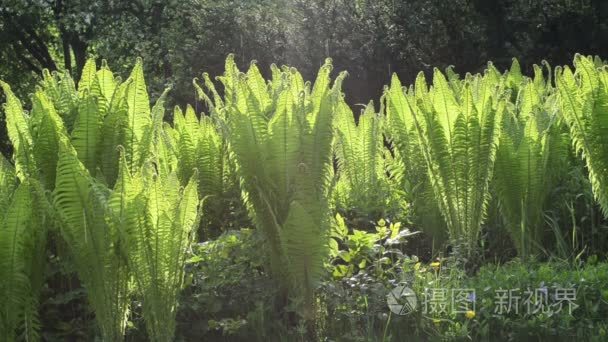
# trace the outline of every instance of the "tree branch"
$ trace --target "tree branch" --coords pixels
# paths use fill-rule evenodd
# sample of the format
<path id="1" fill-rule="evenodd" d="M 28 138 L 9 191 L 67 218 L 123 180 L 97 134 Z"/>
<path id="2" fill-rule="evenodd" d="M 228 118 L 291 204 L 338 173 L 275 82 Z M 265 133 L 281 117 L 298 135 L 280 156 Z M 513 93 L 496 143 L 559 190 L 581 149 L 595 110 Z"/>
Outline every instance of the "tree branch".
<path id="1" fill-rule="evenodd" d="M 57 67 L 48 50 L 48 48 L 37 35 L 37 34 L 30 29 L 25 28 L 26 32 L 22 31 L 21 26 L 14 20 L 10 14 L 3 12 L 4 17 L 11 30 L 15 35 L 18 41 L 38 62 L 42 66 L 51 70 L 57 70 Z M 27 31 L 31 32 L 28 35 Z"/>
<path id="2" fill-rule="evenodd" d="M 39 74 L 41 74 L 41 69 L 35 65 L 33 61 L 29 60 L 23 53 L 23 47 L 17 42 L 13 42 L 12 45 L 15 53 L 20 62 L 22 62 L 31 70 Z"/>

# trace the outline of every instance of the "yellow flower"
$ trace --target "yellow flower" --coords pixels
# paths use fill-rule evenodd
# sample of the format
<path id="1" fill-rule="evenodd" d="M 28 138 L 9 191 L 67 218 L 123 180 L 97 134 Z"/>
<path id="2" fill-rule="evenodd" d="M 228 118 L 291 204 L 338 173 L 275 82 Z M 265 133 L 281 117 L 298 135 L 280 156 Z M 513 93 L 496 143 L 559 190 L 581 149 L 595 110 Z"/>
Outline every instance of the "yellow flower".
<path id="1" fill-rule="evenodd" d="M 468 319 L 472 319 L 474 318 L 476 314 L 475 311 L 471 310 L 468 310 L 465 314 L 466 318 Z"/>
<path id="2" fill-rule="evenodd" d="M 440 267 L 440 262 L 432 262 L 430 265 L 431 267 L 436 269 Z"/>

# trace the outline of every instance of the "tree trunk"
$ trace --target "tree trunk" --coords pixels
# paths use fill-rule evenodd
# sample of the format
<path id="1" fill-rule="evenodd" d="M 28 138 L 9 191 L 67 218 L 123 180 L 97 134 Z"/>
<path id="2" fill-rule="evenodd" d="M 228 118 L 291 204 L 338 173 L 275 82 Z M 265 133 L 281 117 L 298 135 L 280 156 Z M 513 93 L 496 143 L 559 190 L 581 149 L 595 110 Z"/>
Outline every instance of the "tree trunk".
<path id="1" fill-rule="evenodd" d="M 88 44 L 77 37 L 73 36 L 71 40 L 70 44 L 74 53 L 76 70 L 75 71 L 75 79 L 79 80 L 81 75 L 82 70 L 86 62 L 87 56 L 86 52 L 87 50 Z"/>

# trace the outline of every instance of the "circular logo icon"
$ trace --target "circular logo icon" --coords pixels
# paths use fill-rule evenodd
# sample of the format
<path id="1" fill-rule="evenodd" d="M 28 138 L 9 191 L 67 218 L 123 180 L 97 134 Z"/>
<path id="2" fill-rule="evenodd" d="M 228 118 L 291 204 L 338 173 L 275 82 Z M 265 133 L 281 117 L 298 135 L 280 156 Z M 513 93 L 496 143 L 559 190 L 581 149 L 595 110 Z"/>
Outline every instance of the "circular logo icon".
<path id="1" fill-rule="evenodd" d="M 417 308 L 418 304 L 416 295 L 414 291 L 408 287 L 404 285 L 399 285 L 392 290 L 387 296 L 387 303 L 390 311 L 398 315 L 404 315 L 408 314 L 412 312 Z"/>

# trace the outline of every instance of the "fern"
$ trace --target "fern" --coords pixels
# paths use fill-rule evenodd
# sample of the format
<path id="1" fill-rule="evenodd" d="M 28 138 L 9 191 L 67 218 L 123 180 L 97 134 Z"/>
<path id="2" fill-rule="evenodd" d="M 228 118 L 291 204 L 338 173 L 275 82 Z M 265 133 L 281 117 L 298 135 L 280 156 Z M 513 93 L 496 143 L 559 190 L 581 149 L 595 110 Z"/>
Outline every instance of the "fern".
<path id="1" fill-rule="evenodd" d="M 566 152 L 560 126 L 555 116 L 556 109 L 553 88 L 547 87 L 541 73 L 534 79 L 522 78 L 519 73 L 516 79 L 522 84 L 510 84 L 513 90 L 520 89 L 513 115 L 505 117 L 504 131 L 497 154 L 496 167 L 496 179 L 501 212 L 505 218 L 508 230 L 520 256 L 527 257 L 542 247 L 543 227 L 544 227 L 543 214 L 548 195 L 555 184 L 555 170 L 559 170 Z M 510 70 L 519 70 L 514 66 Z M 513 79 L 507 75 L 507 80 Z"/>
<path id="2" fill-rule="evenodd" d="M 42 84 L 43 93 L 46 98 L 42 103 L 45 110 L 51 113 L 55 132 L 63 134 L 64 130 L 70 132 L 70 141 L 77 152 L 78 156 L 93 177 L 99 177 L 112 187 L 118 174 L 118 146 L 124 146 L 131 170 L 136 170 L 150 157 L 151 145 L 157 142 L 162 128 L 162 119 L 164 115 L 164 102 L 167 90 L 159 99 L 155 107 L 160 114 L 155 114 L 156 121 L 153 123 L 143 72 L 141 59 L 137 61 L 128 79 L 124 83 L 114 76 L 104 60 L 98 71 L 94 59 L 88 59 L 82 77 L 76 88 L 70 76 L 66 74 L 50 74 L 45 72 Z M 59 124 L 55 114 L 63 119 L 63 125 Z M 56 161 L 46 160 L 46 164 L 52 165 Z M 56 151 L 46 156 L 56 156 Z M 48 109 L 54 106 L 54 110 Z M 45 120 L 39 120 L 42 124 Z"/>
<path id="3" fill-rule="evenodd" d="M 0 314 L 0 334 L 2 340 L 9 341 L 15 340 L 19 330 L 26 340 L 39 340 L 38 303 L 41 288 L 44 282 L 46 232 L 45 219 L 47 215 L 48 205 L 42 189 L 36 181 L 27 181 L 20 183 L 15 189 L 14 182 L 9 179 L 11 172 L 5 164 L 2 169 L 3 186 L 2 192 L 8 196 L 4 199 L 10 202 L 0 216 L 0 303 L 2 307 Z M 14 188 L 14 192 L 9 191 Z"/>
<path id="4" fill-rule="evenodd" d="M 96 317 L 103 341 L 117 341 L 123 339 L 128 309 L 128 285 L 129 275 L 126 254 L 120 240 L 120 231 L 106 221 L 109 194 L 109 190 L 92 178 L 83 164 L 79 161 L 73 148 L 63 140 L 60 147 L 55 190 L 53 194 L 55 207 L 61 223 L 61 232 L 70 249 L 79 276 L 87 290 L 87 295 Z"/>
<path id="5" fill-rule="evenodd" d="M 36 175 L 37 167 L 33 154 L 33 142 L 31 133 L 29 127 L 29 118 L 24 111 L 20 101 L 11 90 L 10 86 L 4 82 L 0 81 L 0 86 L 4 91 L 6 98 L 6 102 L 4 106 L 6 117 L 7 128 L 8 136 L 12 144 L 15 151 L 14 155 L 15 171 L 20 180 L 24 181 L 31 175 Z"/>
<path id="6" fill-rule="evenodd" d="M 464 242 L 468 255 L 476 248 L 480 230 L 485 216 L 489 194 L 488 185 L 491 178 L 500 128 L 501 117 L 505 107 L 504 100 L 501 96 L 500 84 L 490 67 L 485 75 L 472 77 L 464 81 L 460 92 L 455 92 L 441 72 L 435 68 L 432 87 L 428 90 L 422 75 L 418 77 L 414 96 L 405 96 L 405 101 L 419 140 L 436 200 L 446 222 L 451 240 Z"/>
<path id="7" fill-rule="evenodd" d="M 71 131 L 78 111 L 78 94 L 74 82 L 69 73 L 66 71 L 62 73 L 55 72 L 51 73 L 47 70 L 43 70 L 43 78 L 41 84 L 42 89 L 52 102 L 57 112 L 64 121 L 66 129 Z"/>
<path id="8" fill-rule="evenodd" d="M 71 136 L 71 142 L 75 149 L 79 158 L 91 174 L 95 174 L 97 166 L 100 142 L 101 117 L 96 98 L 89 95 L 88 91 L 83 92 L 81 101 L 79 102 L 78 113 Z"/>
<path id="9" fill-rule="evenodd" d="M 312 317 L 312 301 L 314 289 L 323 269 L 323 261 L 327 253 L 327 235 L 329 224 L 329 203 L 331 175 L 331 150 L 334 112 L 341 96 L 340 85 L 343 75 L 339 77 L 331 89 L 329 75 L 331 68 L 329 61 L 322 67 L 312 90 L 295 69 L 285 68 L 280 72 L 273 66 L 274 74 L 272 87 L 266 83 L 253 63 L 246 75 L 239 72 L 232 58 L 228 58 L 225 75 L 220 78 L 224 86 L 225 95 L 221 102 L 216 101 L 214 107 L 227 130 L 230 149 L 236 159 L 244 198 L 254 222 L 267 238 L 271 263 L 271 271 L 285 293 L 304 302 L 301 312 L 307 319 Z"/>
<path id="10" fill-rule="evenodd" d="M 169 341 L 173 339 L 178 296 L 183 282 L 186 253 L 195 235 L 194 230 L 198 223 L 198 204 L 197 183 L 195 175 L 182 191 L 177 177 L 174 172 L 168 175 L 157 174 L 152 167 L 145 167 L 135 174 L 131 175 L 123 158 L 120 175 L 110 199 L 110 204 L 115 224 L 124 234 L 129 257 L 129 263 L 135 279 L 138 291 L 143 298 L 143 311 L 148 334 L 152 341 Z"/>
<path id="11" fill-rule="evenodd" d="M 39 90 L 34 94 L 33 101 L 31 124 L 30 123 L 34 145 L 33 152 L 34 158 L 39 168 L 40 177 L 44 187 L 50 190 L 54 189 L 55 183 L 57 160 L 57 153 L 60 139 L 66 137 L 67 133 L 63 122 L 52 103 L 44 91 Z"/>
<path id="12" fill-rule="evenodd" d="M 141 161 L 137 153 L 141 150 L 142 139 L 145 133 L 150 127 L 151 122 L 149 98 L 147 92 L 143 72 L 143 63 L 139 58 L 127 81 L 126 95 L 127 112 L 130 130 L 128 139 L 124 144 L 126 151 L 126 155 L 132 171 L 137 169 L 137 163 Z"/>
<path id="13" fill-rule="evenodd" d="M 195 169 L 198 170 L 199 180 L 198 192 L 200 197 L 205 199 L 204 210 L 201 233 L 213 236 L 226 226 L 226 219 L 235 204 L 237 208 L 243 205 L 239 202 L 240 191 L 234 170 L 234 162 L 229 156 L 228 145 L 224 135 L 214 121 L 213 117 L 202 114 L 199 120 L 192 107 L 188 106 L 184 114 L 177 106 L 174 112 L 174 128 L 172 132 L 175 138 L 173 141 L 175 156 L 177 160 L 177 172 L 182 184 L 186 184 L 193 174 Z"/>
<path id="14" fill-rule="evenodd" d="M 386 128 L 385 132 L 393 150 L 393 162 L 397 163 L 396 170 L 392 169 L 391 174 L 403 173 L 395 185 L 402 189 L 408 202 L 412 204 L 413 222 L 439 242 L 444 241 L 447 229 L 446 224 L 439 209 L 438 203 L 435 199 L 429 176 L 417 133 L 413 116 L 408 102 L 416 102 L 413 91 L 409 91 L 403 87 L 397 76 L 393 74 L 390 87 L 385 89 L 384 98 L 386 103 L 385 107 L 386 115 Z M 427 83 L 422 76 L 417 79 L 418 91 L 417 96 L 421 97 Z"/>
<path id="15" fill-rule="evenodd" d="M 9 341 L 15 340 L 17 328 L 24 311 L 30 286 L 27 276 L 24 256 L 25 244 L 28 229 L 30 229 L 32 217 L 31 206 L 31 196 L 27 184 L 24 183 L 18 187 L 4 216 L 0 228 L 0 273 L 1 277 L 0 288 L 2 309 L 0 313 L 0 332 L 2 340 Z"/>
<path id="16" fill-rule="evenodd" d="M 163 97 L 157 107 L 155 125 L 150 124 L 148 101 L 140 62 L 135 68 L 130 79 L 123 83 L 114 78 L 104 62 L 97 72 L 94 59 L 89 59 L 77 89 L 69 75 L 44 72 L 41 86 L 34 95 L 31 115 L 27 115 L 7 84 L 0 83 L 7 97 L 6 109 L 9 137 L 15 148 L 15 173 L 22 182 L 29 181 L 30 188 L 41 194 L 46 190 L 52 190 L 62 236 L 67 243 L 80 278 L 84 283 L 97 318 L 103 339 L 113 341 L 121 339 L 124 334 L 128 300 L 128 278 L 127 257 L 123 250 L 120 231 L 109 226 L 107 202 L 111 192 L 94 177 L 98 176 L 112 184 L 118 172 L 118 146 L 123 144 L 129 148 L 130 166 L 135 167 L 145 162 L 162 129 Z M 21 261 L 29 279 L 28 297 L 23 298 L 20 319 L 25 334 L 34 337 L 36 332 L 37 293 L 43 282 L 46 227 L 55 225 L 52 212 L 35 206 L 36 212 L 37 236 L 24 234 Z M 3 174 L 8 174 L 8 167 L 3 167 Z M 39 178 L 42 186 L 35 186 Z M 7 184 L 6 193 L 11 193 Z"/>
<path id="17" fill-rule="evenodd" d="M 574 61 L 577 70 L 573 73 L 569 67 L 556 68 L 555 77 L 563 116 L 569 127 L 574 148 L 577 153 L 581 153 L 585 160 L 594 194 L 603 212 L 604 216 L 608 216 L 608 71 L 604 67 L 598 68 L 591 57 L 576 55 Z"/>
<path id="18" fill-rule="evenodd" d="M 335 192 L 338 208 L 355 211 L 376 220 L 387 215 L 393 216 L 397 213 L 392 211 L 394 202 L 398 201 L 390 188 L 390 183 L 384 156 L 385 152 L 383 136 L 383 119 L 376 114 L 372 103 L 368 104 L 363 112 L 359 117 L 359 124 L 355 124 L 354 115 L 346 103 L 341 102 L 338 106 L 336 125 L 336 144 L 335 148 L 338 165 L 337 174 L 338 180 Z"/>

